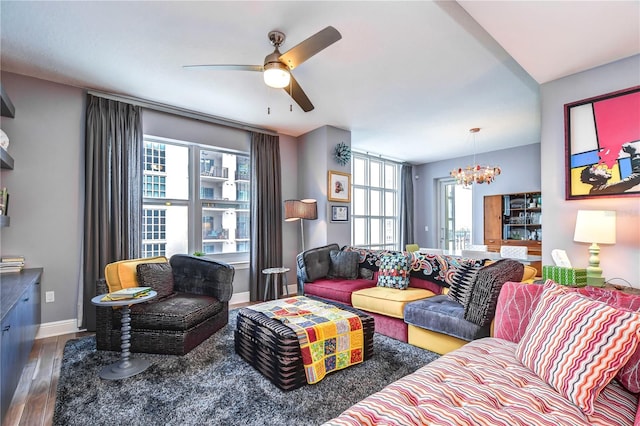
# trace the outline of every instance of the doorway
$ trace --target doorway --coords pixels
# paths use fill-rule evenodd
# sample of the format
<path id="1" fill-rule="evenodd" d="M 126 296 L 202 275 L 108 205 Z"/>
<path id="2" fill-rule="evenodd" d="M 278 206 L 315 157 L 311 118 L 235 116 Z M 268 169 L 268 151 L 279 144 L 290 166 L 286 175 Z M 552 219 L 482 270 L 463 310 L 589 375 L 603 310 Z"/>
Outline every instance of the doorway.
<path id="1" fill-rule="evenodd" d="M 447 178 L 438 180 L 438 199 L 439 203 L 438 216 L 438 247 L 447 250 L 461 250 L 469 247 L 472 243 L 472 204 L 473 186 L 465 187 L 462 185 L 458 185 L 454 179 Z"/>

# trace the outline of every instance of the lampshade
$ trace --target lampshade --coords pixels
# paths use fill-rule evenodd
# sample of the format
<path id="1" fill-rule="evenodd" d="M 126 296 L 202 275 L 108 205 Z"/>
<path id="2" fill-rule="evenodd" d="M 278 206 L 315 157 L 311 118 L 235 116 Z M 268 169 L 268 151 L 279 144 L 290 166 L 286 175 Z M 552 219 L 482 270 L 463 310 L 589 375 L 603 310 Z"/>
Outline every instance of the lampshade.
<path id="1" fill-rule="evenodd" d="M 574 241 L 578 242 L 604 244 L 616 244 L 616 211 L 586 210 L 579 210 L 577 214 L 574 237 Z"/>
<path id="2" fill-rule="evenodd" d="M 263 74 L 264 82 L 269 86 L 275 88 L 283 88 L 289 85 L 291 76 L 288 69 L 285 65 L 280 62 L 270 62 L 264 66 L 264 70 Z"/>
<path id="3" fill-rule="evenodd" d="M 315 199 L 304 199 L 302 200 L 285 200 L 284 204 L 285 216 L 285 221 L 291 221 L 300 220 L 301 228 L 302 251 L 305 251 L 304 238 L 304 224 L 302 219 L 311 220 L 317 219 L 317 203 Z"/>
<path id="4" fill-rule="evenodd" d="M 284 203 L 285 217 L 285 221 L 294 221 L 299 219 L 303 219 L 312 220 L 317 219 L 317 204 L 316 200 L 310 199 L 305 199 L 303 200 L 286 200 Z"/>

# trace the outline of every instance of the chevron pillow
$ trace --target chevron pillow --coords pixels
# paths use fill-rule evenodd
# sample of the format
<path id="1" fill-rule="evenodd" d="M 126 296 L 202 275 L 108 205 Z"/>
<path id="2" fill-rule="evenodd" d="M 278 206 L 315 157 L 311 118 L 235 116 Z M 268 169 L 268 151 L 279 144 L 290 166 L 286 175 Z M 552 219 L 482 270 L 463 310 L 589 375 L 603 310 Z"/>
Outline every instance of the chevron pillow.
<path id="1" fill-rule="evenodd" d="M 595 401 L 600 393 L 635 352 L 640 338 L 640 313 L 616 309 L 604 303 L 586 298 L 548 280 L 535 310 L 521 340 L 516 348 L 515 356 L 526 366 L 571 402 L 577 405 L 586 414 L 593 414 Z"/>

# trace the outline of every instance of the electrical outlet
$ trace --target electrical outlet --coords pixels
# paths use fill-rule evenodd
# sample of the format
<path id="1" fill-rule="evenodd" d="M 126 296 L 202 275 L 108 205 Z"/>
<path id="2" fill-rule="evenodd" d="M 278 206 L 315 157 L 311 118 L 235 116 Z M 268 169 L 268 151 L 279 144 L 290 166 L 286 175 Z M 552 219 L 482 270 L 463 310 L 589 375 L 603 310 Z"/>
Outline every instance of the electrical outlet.
<path id="1" fill-rule="evenodd" d="M 51 303 L 55 301 L 55 295 L 54 291 L 49 291 L 45 292 L 45 302 L 47 303 Z"/>

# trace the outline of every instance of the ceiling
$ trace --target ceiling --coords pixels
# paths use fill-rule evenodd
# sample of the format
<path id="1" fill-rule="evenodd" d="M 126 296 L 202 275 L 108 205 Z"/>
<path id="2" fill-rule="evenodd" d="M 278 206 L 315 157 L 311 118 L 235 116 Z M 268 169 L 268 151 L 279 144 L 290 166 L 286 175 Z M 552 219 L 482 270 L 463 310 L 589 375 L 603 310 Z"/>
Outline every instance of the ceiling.
<path id="1" fill-rule="evenodd" d="M 539 84 L 640 53 L 640 1 L 589 1 L 331 2 L 94 2 L 22 2 L 0 1 L 1 70 L 66 84 L 140 98 L 238 121 L 296 137 L 326 124 L 351 131 L 353 148 L 419 164 L 473 153 L 469 129 L 478 126 L 477 153 L 540 142 L 540 109 Z M 280 51 L 284 52 L 330 24 L 341 32 L 343 38 L 292 71 L 316 108 L 305 114 L 282 90 L 266 88 L 258 72 L 182 69 L 185 64 L 262 64 L 264 57 L 273 51 L 266 34 L 275 29 L 285 32 L 287 38 Z"/>

